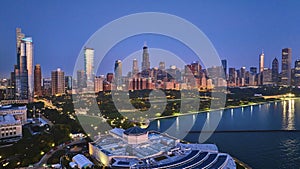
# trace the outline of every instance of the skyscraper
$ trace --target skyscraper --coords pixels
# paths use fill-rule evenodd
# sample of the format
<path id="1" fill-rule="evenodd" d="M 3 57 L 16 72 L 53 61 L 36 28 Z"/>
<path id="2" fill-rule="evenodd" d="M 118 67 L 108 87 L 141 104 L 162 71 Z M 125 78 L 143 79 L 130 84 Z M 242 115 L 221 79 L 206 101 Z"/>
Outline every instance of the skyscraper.
<path id="1" fill-rule="evenodd" d="M 160 70 L 164 71 L 165 69 L 165 62 L 161 62 L 163 61 L 159 62 L 159 70 Z"/>
<path id="2" fill-rule="evenodd" d="M 132 72 L 133 77 L 134 76 L 139 73 L 138 63 L 137 59 L 134 59 L 133 61 Z"/>
<path id="3" fill-rule="evenodd" d="M 42 96 L 42 89 L 41 85 L 42 79 L 41 71 L 41 67 L 38 63 L 36 66 L 35 64 L 34 71 L 34 95 L 38 96 Z"/>
<path id="4" fill-rule="evenodd" d="M 94 49 L 85 47 L 84 52 L 84 74 L 86 82 L 85 83 L 87 88 L 86 92 L 91 93 L 95 92 L 94 91 Z"/>
<path id="5" fill-rule="evenodd" d="M 262 77 L 261 85 L 272 85 L 273 81 L 272 83 L 272 70 L 268 68 L 264 68 L 264 70 L 261 75 Z"/>
<path id="6" fill-rule="evenodd" d="M 51 78 L 43 78 L 42 83 L 43 81 L 42 86 L 43 92 L 43 96 L 51 96 L 52 91 L 51 88 L 52 87 Z"/>
<path id="7" fill-rule="evenodd" d="M 113 73 L 107 73 L 106 78 L 106 80 L 110 83 L 112 83 L 114 75 Z"/>
<path id="8" fill-rule="evenodd" d="M 122 83 L 122 64 L 121 60 L 116 60 L 115 63 L 114 71 L 115 75 L 115 81 L 117 88 L 117 89 L 121 89 L 118 87 L 121 87 Z"/>
<path id="9" fill-rule="evenodd" d="M 18 85 L 16 89 L 17 89 L 16 93 L 17 97 L 17 99 L 28 99 L 28 73 L 27 66 L 26 51 L 26 47 L 25 42 L 24 44 L 21 40 L 20 49 L 19 66 L 17 70 L 16 71 L 16 84 Z"/>
<path id="10" fill-rule="evenodd" d="M 84 71 L 88 82 L 89 81 L 93 81 L 94 77 L 94 49 L 90 48 L 85 48 L 84 51 Z"/>
<path id="11" fill-rule="evenodd" d="M 26 49 L 25 48 L 26 52 L 27 69 L 28 75 L 28 94 L 29 100 L 33 101 L 34 91 L 34 77 L 33 56 L 33 46 L 32 39 L 31 37 L 27 37 L 22 39 L 22 43 L 25 43 Z"/>
<path id="12" fill-rule="evenodd" d="M 14 95 L 15 99 L 23 99 L 20 97 L 24 97 L 21 93 L 21 77 L 20 68 L 21 46 L 21 40 L 26 36 L 21 32 L 21 28 L 16 28 L 16 47 L 17 59 L 17 63 L 14 67 L 14 70 L 12 78 L 13 78 L 12 80 L 14 83 L 14 90 L 15 88 Z M 27 93 L 26 96 L 27 98 Z"/>
<path id="13" fill-rule="evenodd" d="M 193 61 L 191 65 L 189 66 L 190 70 L 194 76 L 195 77 L 199 78 L 200 77 L 200 73 L 202 68 L 199 62 L 200 61 Z"/>
<path id="14" fill-rule="evenodd" d="M 21 32 L 21 28 L 16 28 L 16 45 L 17 61 L 17 69 L 19 69 L 20 65 L 20 54 L 21 40 L 26 36 Z"/>
<path id="15" fill-rule="evenodd" d="M 228 60 L 225 59 L 221 60 L 221 61 L 224 72 L 225 78 L 227 77 L 227 61 Z"/>
<path id="16" fill-rule="evenodd" d="M 78 70 L 77 73 L 77 87 L 80 89 L 87 87 L 86 78 L 86 76 L 84 70 Z"/>
<path id="17" fill-rule="evenodd" d="M 142 71 L 147 70 L 151 69 L 150 68 L 150 63 L 149 58 L 148 47 L 145 45 L 144 44 L 143 50 L 143 54 L 142 67 Z"/>
<path id="18" fill-rule="evenodd" d="M 262 73 L 264 69 L 264 53 L 262 50 L 262 52 L 259 56 L 259 73 Z"/>
<path id="19" fill-rule="evenodd" d="M 33 52 L 32 39 L 30 38 L 22 38 L 20 46 L 20 50 L 18 54 L 19 62 L 17 65 L 15 72 L 16 72 L 16 81 L 19 81 L 19 83 L 15 83 L 20 86 L 16 86 L 17 91 L 16 94 L 18 95 L 17 99 L 29 99 L 29 101 L 32 101 L 34 89 L 33 76 Z"/>
<path id="20" fill-rule="evenodd" d="M 120 60 L 116 60 L 115 63 L 114 71 L 115 75 L 115 78 L 118 79 L 122 77 L 122 61 Z"/>
<path id="21" fill-rule="evenodd" d="M 300 60 L 296 60 L 295 63 L 295 68 L 294 72 L 295 70 L 294 75 L 294 85 L 296 86 L 300 86 Z"/>
<path id="22" fill-rule="evenodd" d="M 279 63 L 277 59 L 278 58 L 274 58 L 272 62 L 272 80 L 274 84 L 278 84 L 278 79 L 279 81 L 278 77 L 279 79 Z"/>
<path id="23" fill-rule="evenodd" d="M 98 76 L 100 77 L 95 77 L 94 90 L 95 93 L 97 93 L 101 91 L 103 91 L 103 83 L 105 79 L 105 77 L 103 76 Z"/>
<path id="24" fill-rule="evenodd" d="M 291 69 L 292 53 L 292 49 L 290 48 L 286 48 L 282 49 L 282 70 L 281 81 L 282 85 L 291 85 Z"/>
<path id="25" fill-rule="evenodd" d="M 65 80 L 64 73 L 59 67 L 56 71 L 52 71 L 51 74 L 51 81 L 52 95 L 60 94 L 64 94 L 65 92 Z"/>
<path id="26" fill-rule="evenodd" d="M 72 90 L 73 86 L 72 87 L 73 81 L 72 76 L 65 76 L 65 88 L 68 92 L 68 90 Z"/>
<path id="27" fill-rule="evenodd" d="M 240 70 L 240 78 L 245 78 L 246 74 L 246 67 L 241 67 Z"/>
<path id="28" fill-rule="evenodd" d="M 33 101 L 34 91 L 34 87 L 33 66 L 33 48 L 32 39 L 33 38 L 29 37 L 24 38 L 25 35 L 21 33 L 21 29 L 17 28 L 17 32 L 16 30 L 17 36 L 17 64 L 14 71 L 15 73 L 15 77 L 14 81 L 15 83 L 15 98 L 18 99 L 28 99 L 29 101 Z"/>
<path id="29" fill-rule="evenodd" d="M 235 86 L 236 84 L 236 72 L 235 68 L 229 68 L 229 76 L 228 80 L 229 82 L 229 86 Z"/>

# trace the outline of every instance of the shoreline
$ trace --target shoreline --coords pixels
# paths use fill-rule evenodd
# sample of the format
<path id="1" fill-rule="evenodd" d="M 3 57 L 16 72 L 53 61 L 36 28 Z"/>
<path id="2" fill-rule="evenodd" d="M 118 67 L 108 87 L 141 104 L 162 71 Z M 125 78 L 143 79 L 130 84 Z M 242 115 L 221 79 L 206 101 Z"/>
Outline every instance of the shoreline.
<path id="1" fill-rule="evenodd" d="M 231 156 L 235 162 L 237 164 L 245 169 L 252 169 L 252 167 L 251 167 L 247 164 L 242 161 L 240 161 L 240 160 L 236 158 Z"/>
<path id="2" fill-rule="evenodd" d="M 245 105 L 234 106 L 230 106 L 222 108 L 212 109 L 199 111 L 195 112 L 191 112 L 182 114 L 170 115 L 168 116 L 158 117 L 150 119 L 149 118 L 150 122 L 152 121 L 164 119 L 173 118 L 182 116 L 193 115 L 203 113 L 210 113 L 214 111 L 217 111 L 229 109 L 241 108 L 246 107 L 260 105 L 268 103 L 281 102 L 285 100 L 287 100 L 287 98 L 280 98 L 281 99 L 278 99 L 271 101 L 260 102 L 247 104 Z M 300 97 L 290 97 L 292 98 L 288 98 L 289 99 L 300 99 Z"/>

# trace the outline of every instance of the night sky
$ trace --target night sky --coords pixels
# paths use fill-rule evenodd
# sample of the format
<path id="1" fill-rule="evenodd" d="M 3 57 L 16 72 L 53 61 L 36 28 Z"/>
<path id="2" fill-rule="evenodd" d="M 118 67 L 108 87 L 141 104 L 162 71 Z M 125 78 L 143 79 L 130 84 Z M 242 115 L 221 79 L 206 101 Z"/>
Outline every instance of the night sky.
<path id="1" fill-rule="evenodd" d="M 258 66 L 258 57 L 262 49 L 264 49 L 265 57 L 265 66 L 270 67 L 272 59 L 276 56 L 281 62 L 281 49 L 287 47 L 293 48 L 293 61 L 300 58 L 300 1 L 296 0 L 248 1 L 233 0 L 221 1 L 148 1 L 144 0 L 122 1 L 96 1 L 52 0 L 45 1 L 35 0 L 5 0 L 0 2 L 0 35 L 1 39 L 0 44 L 0 77 L 6 77 L 13 69 L 13 65 L 16 64 L 16 42 L 15 31 L 16 27 L 21 27 L 23 33 L 33 38 L 34 44 L 34 64 L 41 64 L 43 75 L 45 77 L 49 77 L 51 71 L 59 67 L 63 69 L 67 75 L 71 75 L 73 70 L 76 59 L 81 49 L 85 43 L 93 33 L 106 24 L 120 17 L 139 12 L 161 12 L 176 15 L 187 20 L 195 25 L 206 34 L 215 47 L 221 59 L 228 59 L 228 67 L 234 67 L 238 68 L 243 67 Z M 186 49 L 172 39 L 157 36 L 143 35 L 131 38 L 121 43 L 113 49 L 107 54 L 106 63 L 100 67 L 103 71 L 112 72 L 115 59 L 121 59 L 141 49 L 145 41 L 147 41 L 147 45 L 152 48 L 159 48 L 170 51 L 177 55 L 184 56 L 184 61 L 188 63 L 195 59 L 189 51 L 185 53 Z"/>

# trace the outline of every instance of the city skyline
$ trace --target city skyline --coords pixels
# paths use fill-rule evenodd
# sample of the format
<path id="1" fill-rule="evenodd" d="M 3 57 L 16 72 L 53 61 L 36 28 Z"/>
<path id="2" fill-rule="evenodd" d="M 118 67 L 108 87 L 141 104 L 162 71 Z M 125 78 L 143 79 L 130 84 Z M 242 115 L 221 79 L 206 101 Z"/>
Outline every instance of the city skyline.
<path id="1" fill-rule="evenodd" d="M 299 58 L 295 62 L 295 67 L 292 68 L 292 48 L 286 48 L 282 49 L 281 68 L 280 72 L 277 56 L 273 59 L 271 68 L 265 66 L 264 49 L 259 56 L 259 67 L 250 67 L 248 70 L 245 66 L 234 68 L 230 66 L 227 77 L 227 59 L 221 59 L 221 65 L 212 65 L 212 67 L 205 67 L 205 64 L 202 64 L 201 59 L 190 62 L 191 64 L 184 64 L 179 67 L 170 65 L 169 69 L 165 68 L 166 63 L 161 56 L 154 56 L 156 61 L 159 62 L 158 66 L 151 65 L 150 58 L 148 47 L 144 41 L 141 56 L 141 71 L 139 71 L 137 51 L 126 59 L 133 63 L 131 66 L 125 65 L 128 71 L 123 71 L 123 62 L 119 59 L 115 61 L 113 74 L 106 71 L 107 78 L 97 78 L 97 73 L 94 69 L 95 52 L 93 48 L 84 47 L 84 69 L 77 70 L 77 74 L 65 77 L 65 73 L 59 68 L 55 71 L 51 71 L 51 94 L 53 95 L 69 93 L 86 92 L 92 93 L 93 92 L 101 91 L 101 84 L 103 91 L 110 90 L 137 90 L 162 88 L 176 90 L 194 88 L 198 88 L 198 90 L 209 90 L 215 87 L 223 87 L 227 85 L 231 87 L 252 86 L 268 85 L 275 86 L 279 85 L 288 86 L 300 86 L 300 81 L 298 69 Z M 14 70 L 11 74 L 6 98 L 27 99 L 31 103 L 35 94 L 38 96 L 42 95 L 41 86 L 42 79 L 41 65 L 38 64 L 34 66 L 33 54 L 33 41 L 31 37 L 27 37 L 22 33 L 21 28 L 16 28 L 16 37 L 17 63 L 14 67 Z M 107 62 L 101 62 L 100 66 L 106 65 L 107 68 Z M 164 50 L 158 52 L 163 56 Z M 105 73 L 99 75 L 105 77 Z M 33 65 L 34 69 L 34 78 L 33 75 Z M 175 58 L 179 57 L 173 54 Z M 75 87 L 73 89 L 73 82 Z"/>
<path id="2" fill-rule="evenodd" d="M 45 76 L 50 78 L 50 72 L 58 67 L 63 67 L 67 74 L 71 74 L 77 56 L 83 44 L 88 38 L 92 34 L 98 29 L 107 23 L 122 16 L 135 12 L 152 11 L 165 12 L 183 17 L 197 26 L 205 33 L 215 46 L 219 54 L 221 59 L 227 59 L 228 63 L 228 67 L 258 66 L 257 56 L 263 48 L 265 50 L 265 67 L 271 67 L 271 61 L 276 57 L 281 59 L 281 49 L 288 47 L 293 49 L 293 63 L 300 55 L 298 47 L 300 43 L 297 28 L 300 22 L 298 17 L 299 12 L 296 7 L 299 2 L 291 1 L 286 2 L 276 1 L 271 4 L 267 2 L 262 2 L 258 5 L 254 2 L 244 2 L 232 1 L 232 3 L 194 2 L 187 8 L 180 2 L 169 3 L 164 1 L 159 7 L 149 2 L 141 3 L 134 1 L 130 4 L 125 4 L 119 1 L 122 5 L 135 7 L 129 12 L 121 9 L 115 14 L 100 19 L 104 11 L 99 10 L 88 12 L 79 12 L 82 16 L 77 16 L 76 7 L 84 4 L 72 4 L 65 9 L 60 8 L 61 3 L 49 3 L 48 6 L 59 13 L 65 12 L 68 14 L 59 18 L 55 18 L 60 15 L 52 16 L 50 11 L 42 15 L 35 15 L 43 9 L 42 3 L 37 2 L 33 4 L 20 2 L 24 7 L 8 8 L 15 4 L 12 2 L 7 2 L 1 7 L 8 6 L 1 12 L 6 15 L 0 15 L 0 20 L 6 19 L 2 17 L 10 16 L 12 18 L 4 21 L 5 26 L 0 28 L 0 36 L 8 40 L 1 43 L 0 57 L 8 62 L 6 64 L 1 64 L 0 73 L 0 77 L 7 77 L 11 71 L 11 67 L 6 66 L 16 63 L 15 53 L 14 30 L 16 27 L 20 27 L 35 40 L 35 59 L 34 64 L 42 64 L 44 72 L 48 72 Z M 163 42 L 157 42 L 158 38 L 154 36 L 136 37 L 138 43 L 121 42 L 122 45 L 128 44 L 126 50 L 114 50 L 108 54 L 108 57 L 113 57 L 112 62 L 120 55 L 124 57 L 140 48 L 141 44 L 146 40 L 150 46 L 165 49 L 184 57 L 194 57 L 192 56 L 185 56 L 186 50 L 181 47 L 177 49 L 177 46 L 183 46 L 176 42 L 172 42 L 176 45 L 167 45 L 170 40 L 163 39 Z M 107 7 L 116 7 L 112 1 L 106 4 Z M 82 25 L 88 25 L 84 29 L 74 26 L 79 24 Z M 77 22 L 71 17 L 74 13 L 78 18 Z M 225 17 L 226 23 L 216 18 Z M 203 11 L 199 15 L 195 15 L 200 8 Z M 285 6 L 289 11 L 282 10 L 280 6 Z M 142 5 L 146 9 L 138 10 Z M 40 22 L 43 24 L 36 25 L 31 22 L 37 23 Z M 45 24 L 44 19 L 51 22 Z M 215 8 L 213 15 L 210 11 Z M 92 18 L 86 17 L 93 14 Z M 56 25 L 61 25 L 60 30 Z M 225 12 L 228 15 L 220 15 Z M 237 61 L 242 57 L 243 61 Z M 19 17 L 21 12 L 22 18 Z M 66 19 L 68 22 L 63 23 Z M 6 9 L 14 9 L 9 11 Z M 77 40 L 70 40 L 74 38 Z"/>
<path id="3" fill-rule="evenodd" d="M 279 59 L 280 63 L 282 60 L 282 51 L 279 55 L 272 58 L 268 57 L 265 57 L 265 50 L 261 48 L 261 52 L 259 54 L 257 58 L 251 59 L 255 62 L 257 62 L 258 63 L 253 65 L 247 66 L 241 65 L 237 65 L 237 67 L 229 66 L 227 65 L 231 65 L 232 61 L 226 58 L 220 58 L 221 60 L 220 61 L 226 60 L 227 68 L 240 68 L 244 67 L 248 70 L 250 70 L 252 66 L 253 67 L 257 67 L 259 73 L 260 72 L 265 68 L 271 68 L 273 59 Z M 114 70 L 113 66 L 107 67 L 105 67 L 106 71 L 107 72 L 103 72 L 103 68 L 98 70 L 94 70 L 94 67 L 89 70 L 86 70 L 87 64 L 92 65 L 93 65 L 94 61 L 90 59 L 94 54 L 94 49 L 86 47 L 84 47 L 85 54 L 84 55 L 84 70 L 82 70 L 86 72 L 88 71 L 89 76 L 88 74 L 89 79 L 94 76 L 104 75 L 108 73 L 112 73 Z M 149 56 L 148 46 L 146 53 L 144 50 L 146 49 L 143 49 L 142 55 L 140 60 L 135 58 L 133 59 L 138 62 L 137 69 L 143 69 L 143 63 L 146 56 L 146 62 L 150 62 L 150 63 L 146 63 L 148 68 L 159 67 L 159 64 L 151 65 L 150 65 L 151 61 L 154 61 L 159 63 L 156 58 L 153 58 L 149 57 Z M 176 62 L 179 64 L 177 65 L 175 61 L 175 64 L 169 63 L 171 64 L 165 63 L 166 68 L 167 67 L 176 66 L 180 69 L 183 69 L 183 67 L 178 66 L 183 63 Z M 292 57 L 289 64 L 291 66 L 298 60 L 300 59 L 300 55 L 299 57 Z M 32 37 L 21 38 L 20 40 L 25 42 L 26 41 L 31 43 L 32 45 Z M 188 59 L 190 60 L 185 60 L 185 64 L 189 64 L 191 62 L 198 61 L 200 60 L 192 60 L 196 58 L 192 58 L 192 57 Z M 46 75 L 42 78 L 47 78 L 51 77 L 51 70 L 50 72 L 46 72 Z M 140 50 L 138 50 L 133 53 L 130 54 L 129 57 L 133 57 L 133 56 L 138 54 Z M 160 54 L 164 54 L 155 50 L 162 50 L 158 48 L 150 48 L 150 50 L 154 50 L 156 52 Z M 32 68 L 36 65 L 41 65 L 38 63 L 34 63 L 34 66 L 33 63 L 34 61 L 32 56 Z M 126 67 L 124 68 L 128 71 L 132 70 L 131 67 Z M 281 49 L 281 50 L 286 49 L 291 49 L 290 47 L 286 47 Z M 282 70 L 282 65 L 280 65 L 278 70 Z M 270 62 L 266 64 L 266 60 L 270 60 Z M 2 77 L 5 78 L 9 78 L 10 74 L 8 74 L 7 77 Z M 121 58 L 116 57 L 117 60 L 124 61 L 119 59 Z M 173 53 L 172 54 L 177 57 L 179 57 Z M 56 67 L 54 70 L 61 67 Z M 16 37 L 18 41 L 18 36 L 16 36 Z M 114 60 L 110 62 L 114 63 Z M 73 73 L 67 73 L 71 75 Z M 185 58 L 179 58 L 182 59 L 187 59 Z M 16 28 L 17 30 L 21 28 Z M 171 57 L 173 56 L 169 56 L 167 57 Z M 88 57 L 89 59 L 85 59 Z M 109 64 L 105 64 L 106 66 Z M 35 49 L 30 49 L 33 50 Z M 85 52 L 88 51 L 87 53 Z M 165 51 L 168 52 L 170 51 Z M 125 60 L 127 59 L 126 57 Z"/>
<path id="4" fill-rule="evenodd" d="M 169 64 L 164 61 L 158 60 L 155 58 L 149 56 L 148 46 L 144 45 L 142 51 L 137 51 L 133 53 L 129 56 L 129 60 L 133 57 L 135 58 L 129 61 L 132 63 L 131 67 L 125 67 L 126 71 L 121 71 L 122 76 L 126 76 L 129 71 L 133 72 L 135 68 L 136 73 L 140 69 L 142 70 L 152 68 L 156 68 L 154 67 L 160 68 L 162 62 L 164 65 L 164 67 L 169 68 L 175 66 L 181 70 L 185 68 L 184 67 L 180 67 L 180 63 L 182 66 L 183 64 L 178 62 L 179 65 L 172 63 Z M 113 73 L 115 69 L 113 66 L 108 66 L 111 68 L 105 72 L 100 72 L 94 69 L 94 49 L 88 47 L 84 47 L 84 69 L 76 71 L 84 71 L 84 74 L 86 74 L 86 80 L 91 80 L 94 76 L 98 76 L 105 75 L 108 73 Z M 274 59 L 278 60 L 280 63 L 284 60 L 282 55 L 277 57 L 273 57 L 270 63 L 265 62 L 266 58 L 264 54 L 263 48 L 261 52 L 256 60 L 258 66 L 251 66 L 247 67 L 242 65 L 235 67 L 228 66 L 231 61 L 225 58 L 220 60 L 222 65 L 228 74 L 228 68 L 245 68 L 251 72 L 251 68 L 255 67 L 258 69 L 258 73 L 262 72 L 266 68 L 272 68 Z M 37 64 L 40 68 L 42 66 L 36 62 L 33 66 L 34 59 L 31 53 L 33 53 L 33 46 L 32 42 L 33 42 L 31 37 L 20 37 L 20 42 L 28 43 L 31 45 L 29 55 L 30 53 L 30 64 L 32 68 L 31 73 L 32 79 L 33 81 L 33 69 Z M 283 48 L 281 54 L 283 54 L 285 49 L 289 51 L 286 51 L 287 55 L 288 63 L 288 67 L 292 68 L 294 64 L 300 59 L 300 57 L 296 58 L 291 56 L 291 48 Z M 51 78 L 51 71 L 55 70 L 58 68 L 64 69 L 64 67 L 57 67 L 49 72 L 46 72 L 47 76 L 42 76 L 42 78 Z M 161 50 L 157 48 L 150 48 L 150 50 L 154 50 L 156 53 L 162 54 L 166 54 L 157 50 Z M 190 60 L 184 64 L 186 65 L 195 61 L 201 63 L 201 60 Z M 22 28 L 16 28 L 17 32 L 16 36 L 17 38 L 17 44 L 18 44 L 18 32 Z M 282 64 L 278 65 L 278 70 L 282 71 Z M 116 58 L 118 62 L 124 62 L 120 58 Z M 141 58 L 137 60 L 139 53 L 142 53 Z M 149 64 L 154 60 L 157 64 Z M 167 53 L 168 57 L 174 57 Z M 4 78 L 10 78 L 11 74 Z M 128 58 L 125 58 L 125 61 L 128 62 Z M 290 79 L 292 75 L 288 75 Z M 17 51 L 19 46 L 17 45 Z M 20 59 L 21 57 L 16 56 Z M 111 61 L 113 63 L 116 61 Z M 106 67 L 108 65 L 105 63 Z M 146 68 L 144 67 L 146 63 Z M 206 69 L 208 68 L 202 67 Z M 45 72 L 42 73 L 45 74 Z"/>

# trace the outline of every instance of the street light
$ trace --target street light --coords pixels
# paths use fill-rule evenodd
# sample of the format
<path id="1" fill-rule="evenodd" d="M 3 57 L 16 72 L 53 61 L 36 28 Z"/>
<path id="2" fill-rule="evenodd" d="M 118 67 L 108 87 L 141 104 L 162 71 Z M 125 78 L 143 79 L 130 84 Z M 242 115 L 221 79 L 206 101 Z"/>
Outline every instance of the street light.
<path id="1" fill-rule="evenodd" d="M 3 167 L 7 166 L 9 163 L 10 162 L 7 162 L 3 164 Z"/>

